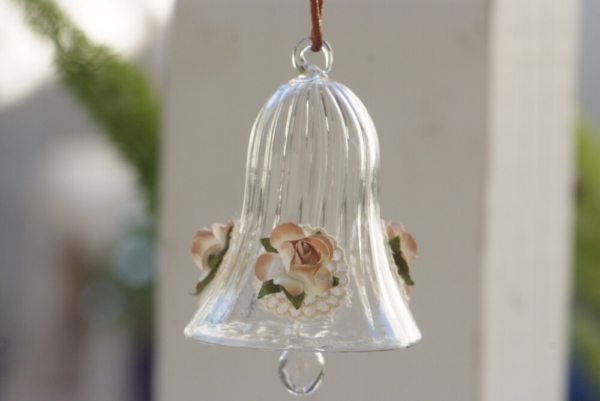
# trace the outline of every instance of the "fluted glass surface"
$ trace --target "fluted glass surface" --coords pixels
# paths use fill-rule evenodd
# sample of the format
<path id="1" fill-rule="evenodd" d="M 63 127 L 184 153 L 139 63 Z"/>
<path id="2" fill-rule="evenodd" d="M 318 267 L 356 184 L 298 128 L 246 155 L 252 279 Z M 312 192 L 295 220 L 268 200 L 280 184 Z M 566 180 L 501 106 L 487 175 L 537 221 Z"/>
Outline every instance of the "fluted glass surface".
<path id="1" fill-rule="evenodd" d="M 408 308 L 408 301 L 391 256 L 380 216 L 378 196 L 379 148 L 375 127 L 362 102 L 346 87 L 329 79 L 326 73 L 304 60 L 304 44 L 294 54 L 294 64 L 302 74 L 277 90 L 259 113 L 252 130 L 248 152 L 245 194 L 241 219 L 234 228 L 230 248 L 215 278 L 199 298 L 199 309 L 185 331 L 186 335 L 204 342 L 244 347 L 314 351 L 363 351 L 393 349 L 407 347 L 419 341 L 421 335 Z M 330 313 L 310 319 L 295 319 L 274 314 L 259 305 L 257 280 L 254 274 L 254 263 L 263 250 L 260 239 L 269 236 L 272 229 L 285 221 L 326 230 L 345 251 L 348 278 L 347 295 L 342 304 Z M 331 54 L 328 45 L 325 49 L 328 64 L 325 70 L 330 70 Z"/>

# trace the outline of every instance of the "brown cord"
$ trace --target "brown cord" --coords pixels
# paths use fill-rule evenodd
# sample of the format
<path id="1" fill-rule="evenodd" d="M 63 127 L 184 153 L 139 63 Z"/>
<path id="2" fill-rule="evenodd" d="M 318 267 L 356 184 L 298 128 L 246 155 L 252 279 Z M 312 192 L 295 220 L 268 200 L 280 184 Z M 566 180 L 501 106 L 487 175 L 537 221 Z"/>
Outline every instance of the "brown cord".
<path id="1" fill-rule="evenodd" d="M 312 43 L 311 50 L 314 52 L 318 52 L 321 50 L 323 42 L 322 25 L 322 16 L 323 4 L 324 0 L 310 0 L 311 10 L 312 24 L 311 39 Z"/>

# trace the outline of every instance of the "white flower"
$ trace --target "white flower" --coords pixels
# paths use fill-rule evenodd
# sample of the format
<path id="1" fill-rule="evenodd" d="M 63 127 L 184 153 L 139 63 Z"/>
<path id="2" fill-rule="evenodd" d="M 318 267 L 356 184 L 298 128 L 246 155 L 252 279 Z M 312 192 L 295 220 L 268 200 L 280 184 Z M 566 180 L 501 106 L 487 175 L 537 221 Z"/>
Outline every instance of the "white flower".
<path id="1" fill-rule="evenodd" d="M 332 259 L 334 248 L 332 241 L 326 234 L 312 234 L 307 237 L 302 228 L 291 222 L 281 224 L 272 230 L 270 237 L 270 244 L 279 253 L 272 253 L 268 252 L 260 255 L 257 260 L 255 267 L 255 275 L 259 280 L 264 282 L 272 280 L 274 284 L 282 286 L 292 296 L 297 296 L 303 293 L 310 295 L 317 295 L 330 289 L 333 285 L 333 274 L 326 266 Z"/>
<path id="2" fill-rule="evenodd" d="M 405 230 L 403 224 L 398 222 L 386 222 L 386 231 L 391 249 L 393 253 L 395 263 L 398 269 L 398 273 L 402 278 L 404 282 L 404 287 L 407 294 L 411 294 L 411 286 L 415 284 L 410 275 L 410 263 L 418 257 L 418 246 L 416 241 L 412 235 Z"/>
<path id="3" fill-rule="evenodd" d="M 391 222 L 386 222 L 386 228 L 388 239 L 390 240 L 398 236 L 400 237 L 401 252 L 408 264 L 415 260 L 418 256 L 418 245 L 416 241 L 413 236 L 404 229 L 404 225 L 399 222 L 393 222 L 389 221 Z"/>
<path id="4" fill-rule="evenodd" d="M 217 266 L 213 265 L 211 256 L 216 257 L 228 247 L 229 238 L 229 234 L 233 226 L 234 222 L 230 222 L 226 225 L 218 223 L 213 223 L 210 229 L 205 228 L 197 232 L 193 240 L 191 250 L 192 256 L 197 266 L 201 272 L 200 281 L 204 280 L 211 270 Z"/>

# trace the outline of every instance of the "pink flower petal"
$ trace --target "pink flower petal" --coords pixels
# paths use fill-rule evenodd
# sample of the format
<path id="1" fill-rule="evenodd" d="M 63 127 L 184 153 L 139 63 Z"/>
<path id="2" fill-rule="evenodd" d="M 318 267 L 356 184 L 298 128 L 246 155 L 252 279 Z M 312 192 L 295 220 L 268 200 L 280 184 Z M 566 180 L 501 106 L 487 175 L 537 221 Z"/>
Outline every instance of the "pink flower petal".
<path id="1" fill-rule="evenodd" d="M 304 285 L 300 282 L 287 275 L 283 275 L 274 280 L 274 284 L 282 285 L 291 296 L 297 296 L 301 294 L 304 290 Z"/>
<path id="2" fill-rule="evenodd" d="M 386 223 L 386 230 L 388 238 L 389 239 L 395 238 L 397 236 L 402 232 L 404 231 L 404 227 L 402 223 L 390 221 Z"/>
<path id="3" fill-rule="evenodd" d="M 308 242 L 316 248 L 322 255 L 320 260 L 322 263 L 320 264 L 326 263 L 323 261 L 329 262 L 333 253 L 333 246 L 328 239 L 328 238 L 322 235 L 312 235 L 304 240 Z"/>
<path id="4" fill-rule="evenodd" d="M 330 270 L 323 266 L 319 270 L 314 277 L 314 284 L 309 286 L 305 285 L 304 292 L 308 295 L 317 295 L 322 293 L 332 288 L 333 284 L 333 276 Z"/>
<path id="5" fill-rule="evenodd" d="M 404 231 L 400 234 L 401 240 L 400 242 L 401 246 L 401 251 L 405 256 L 409 263 L 416 259 L 418 256 L 418 245 L 416 241 L 413 236 L 409 232 Z"/>
<path id="6" fill-rule="evenodd" d="M 334 252 L 334 248 L 333 244 L 328 236 L 321 234 L 314 234 L 309 237 L 311 238 L 316 238 L 320 240 L 325 244 L 327 248 L 329 253 L 328 258 L 332 257 Z"/>
<path id="7" fill-rule="evenodd" d="M 305 268 L 299 268 L 289 271 L 287 275 L 298 281 L 302 282 L 306 287 L 311 287 L 317 285 L 317 282 L 315 278 L 315 274 L 314 267 L 310 266 L 306 266 Z"/>
<path id="8" fill-rule="evenodd" d="M 198 280 L 199 283 L 203 281 L 210 273 L 210 270 L 202 270 L 200 276 Z"/>
<path id="9" fill-rule="evenodd" d="M 219 242 L 224 247 L 227 241 L 227 238 L 229 234 L 230 229 L 233 227 L 233 222 L 230 222 L 226 225 L 219 223 L 213 223 L 211 226 L 212 232 L 213 234 Z"/>
<path id="10" fill-rule="evenodd" d="M 215 237 L 210 230 L 204 229 L 200 231 L 198 231 L 193 240 L 191 250 L 192 256 L 197 266 L 201 271 L 210 270 L 208 263 L 208 257 L 212 254 L 216 253 L 220 250 L 221 246 L 219 242 Z"/>
<path id="11" fill-rule="evenodd" d="M 290 265 L 295 255 L 295 250 L 293 245 L 289 242 L 284 242 L 286 243 L 281 244 L 278 251 L 286 271 L 290 271 Z"/>
<path id="12" fill-rule="evenodd" d="M 278 254 L 272 253 L 264 253 L 259 256 L 256 262 L 255 269 L 255 274 L 257 278 L 261 281 L 266 281 L 273 280 L 279 277 L 285 273 L 285 269 L 281 260 Z"/>
<path id="13" fill-rule="evenodd" d="M 272 230 L 270 237 L 270 241 L 272 246 L 279 251 L 279 247 L 285 242 L 298 240 L 305 237 L 303 230 L 297 225 L 291 222 L 287 222 L 279 225 Z"/>
<path id="14" fill-rule="evenodd" d="M 306 264 L 296 264 L 292 263 L 291 267 L 290 272 L 301 272 L 309 274 L 313 277 L 319 270 L 322 266 L 323 264 L 324 263 L 320 262 L 314 265 Z"/>
<path id="15" fill-rule="evenodd" d="M 318 283 L 318 287 L 322 292 L 326 291 L 331 288 L 332 288 L 333 284 L 333 275 L 331 271 L 327 267 L 323 266 L 318 272 L 315 277 Z"/>

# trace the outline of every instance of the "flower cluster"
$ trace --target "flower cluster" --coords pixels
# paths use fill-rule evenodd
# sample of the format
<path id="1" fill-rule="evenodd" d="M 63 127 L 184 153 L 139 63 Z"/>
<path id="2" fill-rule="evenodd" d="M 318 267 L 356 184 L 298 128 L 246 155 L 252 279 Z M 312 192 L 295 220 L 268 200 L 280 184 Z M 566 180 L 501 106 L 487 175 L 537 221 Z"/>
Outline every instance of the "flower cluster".
<path id="1" fill-rule="evenodd" d="M 266 251 L 257 258 L 255 265 L 255 276 L 263 283 L 258 295 L 259 299 L 267 295 L 282 292 L 297 310 L 301 307 L 306 296 L 322 294 L 339 284 L 340 280 L 333 273 L 328 266 L 333 259 L 336 241 L 320 230 L 308 235 L 301 227 L 291 222 L 285 222 L 274 228 L 269 237 L 260 239 Z M 195 295 L 199 295 L 213 279 L 229 248 L 231 233 L 234 223 L 230 222 L 226 224 L 214 223 L 211 228 L 198 231 L 193 240 L 191 252 L 194 260 L 201 273 L 196 289 Z M 405 230 L 401 222 L 386 222 L 385 226 L 389 244 L 398 273 L 403 279 L 407 293 L 414 284 L 410 274 L 410 265 L 418 256 L 418 246 L 413 236 Z"/>
<path id="2" fill-rule="evenodd" d="M 191 253 L 194 260 L 201 273 L 196 289 L 195 295 L 199 295 L 202 291 L 213 279 L 229 247 L 230 237 L 234 223 L 230 222 L 226 225 L 218 223 L 212 224 L 211 229 L 204 228 L 196 233 L 192 243 Z"/>
<path id="3" fill-rule="evenodd" d="M 261 241 L 267 252 L 260 255 L 255 263 L 255 275 L 263 283 L 257 298 L 283 291 L 288 299 L 299 310 L 306 295 L 318 295 L 339 284 L 339 279 L 333 275 L 327 266 L 333 259 L 334 249 L 334 242 L 325 233 L 318 233 L 307 235 L 301 227 L 291 222 L 281 224 L 273 229 L 269 238 L 263 238 Z"/>
<path id="4" fill-rule="evenodd" d="M 393 254 L 394 261 L 398 269 L 398 272 L 404 281 L 406 290 L 410 295 L 410 287 L 415 284 L 410 275 L 410 263 L 414 261 L 418 256 L 418 246 L 416 241 L 412 235 L 405 230 L 403 224 L 398 222 L 386 222 L 386 231 L 390 247 Z"/>

